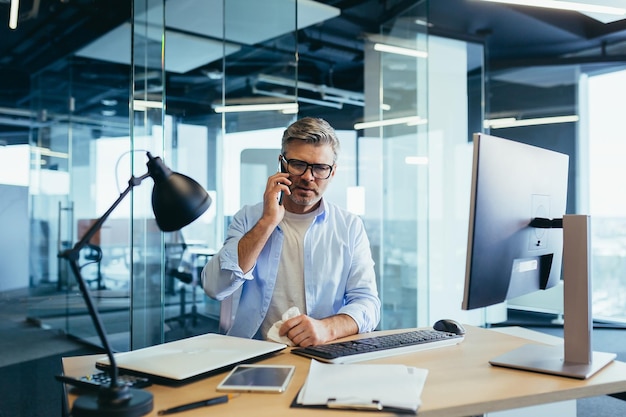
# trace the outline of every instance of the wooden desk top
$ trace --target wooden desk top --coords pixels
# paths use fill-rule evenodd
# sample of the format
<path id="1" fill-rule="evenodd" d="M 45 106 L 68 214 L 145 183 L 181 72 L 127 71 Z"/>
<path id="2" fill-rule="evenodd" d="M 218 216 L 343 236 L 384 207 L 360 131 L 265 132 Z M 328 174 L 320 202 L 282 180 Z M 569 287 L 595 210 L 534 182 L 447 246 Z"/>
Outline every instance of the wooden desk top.
<path id="1" fill-rule="evenodd" d="M 499 332 L 468 326 L 466 338 L 463 344 L 370 361 L 366 363 L 396 363 L 429 369 L 428 375 L 422 396 L 423 403 L 418 412 L 419 417 L 459 417 L 575 399 L 622 392 L 626 392 L 626 363 L 615 361 L 586 381 L 491 366 L 488 361 L 492 358 L 527 343 L 535 343 L 528 340 Z M 291 354 L 288 349 L 259 363 L 270 364 L 296 364 L 296 371 L 287 391 L 282 394 L 244 393 L 228 403 L 184 412 L 184 417 L 195 417 L 210 414 L 214 416 L 252 415 L 261 417 L 294 416 L 320 416 L 320 410 L 300 408 L 290 408 L 290 404 L 303 384 L 307 375 L 310 359 Z M 220 395 L 216 390 L 216 385 L 225 377 L 225 373 L 179 387 L 154 385 L 147 389 L 154 394 L 154 408 L 150 416 L 156 416 L 159 410 Z M 95 372 L 95 358 L 103 355 L 63 358 L 64 370 L 66 375 L 77 376 Z M 348 417 L 352 415 L 366 415 L 361 412 L 324 410 L 323 415 Z M 73 402 L 75 395 L 69 394 L 69 403 Z"/>

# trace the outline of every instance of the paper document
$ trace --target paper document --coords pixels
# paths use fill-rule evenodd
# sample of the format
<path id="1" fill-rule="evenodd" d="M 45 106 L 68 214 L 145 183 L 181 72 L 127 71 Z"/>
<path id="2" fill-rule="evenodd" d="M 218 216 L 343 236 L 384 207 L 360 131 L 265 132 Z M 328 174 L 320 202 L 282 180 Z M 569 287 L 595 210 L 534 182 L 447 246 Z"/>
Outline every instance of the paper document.
<path id="1" fill-rule="evenodd" d="M 346 408 L 379 410 L 392 409 L 409 411 L 416 413 L 421 403 L 421 395 L 428 373 L 426 369 L 396 364 L 326 364 L 311 359 L 309 374 L 296 400 L 297 404 L 304 406 L 325 406 L 329 408 Z"/>

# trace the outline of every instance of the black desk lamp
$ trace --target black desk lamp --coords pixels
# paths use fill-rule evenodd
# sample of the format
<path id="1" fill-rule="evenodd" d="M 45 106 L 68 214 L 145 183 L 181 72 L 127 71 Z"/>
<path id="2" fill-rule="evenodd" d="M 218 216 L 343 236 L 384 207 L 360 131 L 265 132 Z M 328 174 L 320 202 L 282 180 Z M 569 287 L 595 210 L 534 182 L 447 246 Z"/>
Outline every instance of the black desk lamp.
<path id="1" fill-rule="evenodd" d="M 130 191 L 148 177 L 152 177 L 154 182 L 152 197 L 152 204 L 156 222 L 161 230 L 167 232 L 178 230 L 194 221 L 207 210 L 211 203 L 208 193 L 194 180 L 184 175 L 173 172 L 165 165 L 159 157 L 154 157 L 147 151 L 148 163 L 147 161 L 148 172 L 139 178 L 132 176 L 127 187 L 109 209 L 88 229 L 84 235 L 72 248 L 60 253 L 58 257 L 68 260 L 76 279 L 97 332 L 110 362 L 109 372 L 111 379 L 110 386 L 101 387 L 98 393 L 82 395 L 75 400 L 72 410 L 72 416 L 132 417 L 145 415 L 153 409 L 153 397 L 151 393 L 138 389 L 133 389 L 118 382 L 118 369 L 100 317 L 95 307 L 89 291 L 81 274 L 78 262 L 80 252 L 101 227 L 108 217 Z"/>

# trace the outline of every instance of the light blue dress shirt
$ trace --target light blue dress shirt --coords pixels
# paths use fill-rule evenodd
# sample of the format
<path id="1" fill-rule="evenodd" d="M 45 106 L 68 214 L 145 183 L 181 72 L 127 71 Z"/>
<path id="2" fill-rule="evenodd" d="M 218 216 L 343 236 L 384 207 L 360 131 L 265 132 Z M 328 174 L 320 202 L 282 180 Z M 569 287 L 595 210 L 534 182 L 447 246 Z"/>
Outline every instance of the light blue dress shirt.
<path id="1" fill-rule="evenodd" d="M 358 325 L 359 333 L 373 331 L 380 321 L 380 301 L 377 290 L 374 266 L 369 243 L 362 220 L 357 216 L 322 199 L 320 212 L 313 221 L 304 238 L 304 283 L 307 314 L 312 318 L 320 319 L 341 313 L 351 316 Z M 205 267 L 202 272 L 203 289 L 211 297 L 221 301 L 237 292 L 239 299 L 230 328 L 226 334 L 248 338 L 259 337 L 258 332 L 269 307 L 276 279 L 284 235 L 279 226 L 272 233 L 251 271 L 244 273 L 238 265 L 238 245 L 240 238 L 252 228 L 262 216 L 263 203 L 251 206 L 245 206 L 234 216 L 224 245 Z"/>

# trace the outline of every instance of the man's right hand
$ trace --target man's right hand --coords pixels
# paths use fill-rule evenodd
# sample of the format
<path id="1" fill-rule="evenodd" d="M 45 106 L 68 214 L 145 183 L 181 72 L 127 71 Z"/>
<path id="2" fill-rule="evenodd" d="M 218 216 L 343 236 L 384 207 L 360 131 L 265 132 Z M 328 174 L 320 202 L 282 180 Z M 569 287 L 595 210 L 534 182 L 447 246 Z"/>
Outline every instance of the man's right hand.
<path id="1" fill-rule="evenodd" d="M 266 243 L 273 231 L 282 220 L 286 209 L 278 203 L 280 192 L 291 194 L 289 187 L 291 183 L 286 173 L 276 173 L 268 178 L 266 189 L 264 195 L 264 205 L 263 214 L 255 226 L 250 229 L 239 241 L 238 248 L 238 259 L 240 268 L 246 273 L 252 269 L 263 247 Z"/>
<path id="2" fill-rule="evenodd" d="M 267 183 L 264 195 L 264 205 L 263 216 L 268 222 L 274 226 L 278 225 L 284 216 L 284 206 L 279 202 L 281 191 L 284 195 L 282 200 L 284 201 L 286 195 L 292 194 L 289 187 L 292 183 L 289 178 L 289 174 L 279 172 L 269 177 Z"/>

